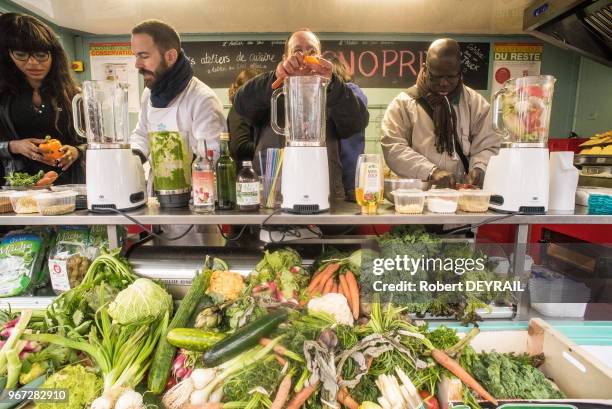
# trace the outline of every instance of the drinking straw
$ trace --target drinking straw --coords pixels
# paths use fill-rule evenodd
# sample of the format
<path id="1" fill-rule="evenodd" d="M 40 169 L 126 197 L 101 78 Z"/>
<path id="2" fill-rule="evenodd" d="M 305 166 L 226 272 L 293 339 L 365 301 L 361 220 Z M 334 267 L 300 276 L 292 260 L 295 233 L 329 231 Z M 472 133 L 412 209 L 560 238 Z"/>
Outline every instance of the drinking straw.
<path id="1" fill-rule="evenodd" d="M 265 177 L 262 159 L 261 151 L 262 150 L 258 151 L 259 162 L 260 166 L 260 175 Z"/>
<path id="2" fill-rule="evenodd" d="M 274 179 L 272 185 L 270 195 L 268 198 L 267 204 L 269 208 L 273 208 L 274 207 L 275 197 L 275 189 L 278 178 L 281 168 L 283 160 L 284 155 L 284 151 L 282 148 L 280 151 L 280 157 L 277 165 L 276 168 Z"/>

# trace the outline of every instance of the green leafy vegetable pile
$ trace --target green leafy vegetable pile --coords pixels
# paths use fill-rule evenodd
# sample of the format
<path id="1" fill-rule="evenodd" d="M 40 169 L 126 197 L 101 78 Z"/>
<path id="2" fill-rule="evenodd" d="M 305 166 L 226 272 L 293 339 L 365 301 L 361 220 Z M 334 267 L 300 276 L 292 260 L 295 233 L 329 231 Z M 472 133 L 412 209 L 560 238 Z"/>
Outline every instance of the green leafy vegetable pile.
<path id="1" fill-rule="evenodd" d="M 41 169 L 37 174 L 33 175 L 23 172 L 14 172 L 5 177 L 6 180 L 9 186 L 16 187 L 29 187 L 33 186 L 44 176 L 44 172 Z"/>
<path id="2" fill-rule="evenodd" d="M 515 399 L 564 399 L 564 394 L 555 388 L 546 378 L 544 374 L 533 365 L 533 358 L 525 354 L 520 355 L 492 352 L 479 354 L 477 360 L 471 365 L 471 371 L 475 378 L 491 393 L 498 398 Z"/>

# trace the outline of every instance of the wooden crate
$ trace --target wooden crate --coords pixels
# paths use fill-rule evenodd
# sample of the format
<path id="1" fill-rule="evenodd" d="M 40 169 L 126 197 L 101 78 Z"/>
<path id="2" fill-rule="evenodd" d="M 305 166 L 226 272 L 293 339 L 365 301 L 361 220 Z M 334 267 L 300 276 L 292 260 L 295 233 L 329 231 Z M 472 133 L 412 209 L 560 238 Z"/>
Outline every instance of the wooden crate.
<path id="1" fill-rule="evenodd" d="M 501 353 L 527 353 L 531 355 L 544 354 L 545 362 L 540 368 L 548 378 L 552 379 L 569 399 L 574 400 L 612 399 L 612 370 L 543 320 L 536 318 L 529 320 L 528 331 L 520 330 L 481 332 L 472 341 L 471 345 L 478 352 L 494 350 Z"/>

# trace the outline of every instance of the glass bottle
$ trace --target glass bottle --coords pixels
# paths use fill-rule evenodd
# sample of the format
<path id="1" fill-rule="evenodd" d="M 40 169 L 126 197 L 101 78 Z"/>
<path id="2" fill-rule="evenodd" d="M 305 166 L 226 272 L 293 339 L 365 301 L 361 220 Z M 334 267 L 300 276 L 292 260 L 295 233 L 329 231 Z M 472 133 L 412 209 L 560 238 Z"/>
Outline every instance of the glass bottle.
<path id="1" fill-rule="evenodd" d="M 206 143 L 204 139 L 198 140 L 197 149 L 197 156 L 192 166 L 193 205 L 194 212 L 199 213 L 209 213 L 214 211 L 215 207 L 215 180 L 213 163 L 207 154 Z"/>
<path id="2" fill-rule="evenodd" d="M 221 210 L 232 210 L 236 203 L 236 165 L 233 159 L 231 158 L 229 148 L 229 133 L 221 133 L 220 140 L 220 156 L 217 162 L 216 168 L 217 190 L 217 194 L 218 208 Z"/>
<path id="3" fill-rule="evenodd" d="M 244 161 L 242 164 L 242 168 L 238 174 L 236 185 L 236 197 L 238 208 L 239 210 L 244 212 L 257 211 L 260 205 L 260 186 L 259 179 L 252 167 L 252 161 Z"/>

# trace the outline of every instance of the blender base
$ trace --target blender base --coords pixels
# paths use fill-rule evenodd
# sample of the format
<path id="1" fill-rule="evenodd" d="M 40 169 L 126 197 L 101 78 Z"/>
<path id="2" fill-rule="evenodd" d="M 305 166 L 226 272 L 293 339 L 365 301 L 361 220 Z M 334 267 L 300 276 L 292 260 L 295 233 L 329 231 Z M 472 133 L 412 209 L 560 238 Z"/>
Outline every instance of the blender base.
<path id="1" fill-rule="evenodd" d="M 491 157 L 486 170 L 483 190 L 491 193 L 490 208 L 495 211 L 508 213 L 519 212 L 529 214 L 544 214 L 548 209 L 549 177 L 549 152 L 547 148 L 501 148 L 496 156 Z"/>
<path id="2" fill-rule="evenodd" d="M 87 196 L 87 208 L 93 212 L 102 212 L 110 208 L 124 211 L 136 209 L 147 203 L 146 186 L 143 168 L 139 158 L 133 154 L 130 148 L 95 148 L 88 146 L 86 168 Z"/>
<path id="3" fill-rule="evenodd" d="M 156 194 L 159 203 L 161 208 L 178 208 L 187 207 L 191 198 L 191 192 L 185 192 L 187 193 L 167 194 Z"/>
<path id="4" fill-rule="evenodd" d="M 287 212 L 297 214 L 315 214 L 329 211 L 330 207 L 329 198 L 329 178 L 327 148 L 318 146 L 287 146 L 284 153 L 281 190 L 282 196 L 282 209 Z"/>

